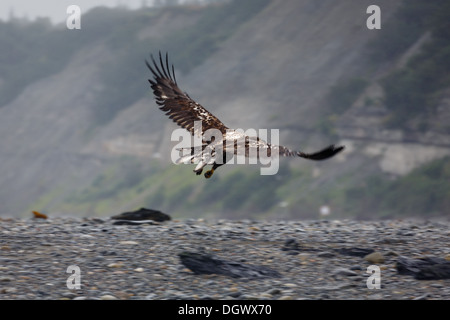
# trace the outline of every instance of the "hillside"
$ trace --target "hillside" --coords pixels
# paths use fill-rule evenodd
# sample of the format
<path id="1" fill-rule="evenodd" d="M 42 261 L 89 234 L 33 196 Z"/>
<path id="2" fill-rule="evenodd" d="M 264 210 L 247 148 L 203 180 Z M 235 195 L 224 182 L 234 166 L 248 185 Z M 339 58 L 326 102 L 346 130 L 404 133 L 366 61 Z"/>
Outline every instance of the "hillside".
<path id="1" fill-rule="evenodd" d="M 366 25 L 368 1 L 339 1 L 245 1 L 234 1 L 207 6 L 193 5 L 135 10 L 95 8 L 84 15 L 82 29 L 75 31 L 40 20 L 35 22 L 15 21 L 0 24 L 0 46 L 12 48 L 0 55 L 0 119 L 1 213 L 8 215 L 27 215 L 31 208 L 57 215 L 109 215 L 140 207 L 159 209 L 179 217 L 217 217 L 316 218 L 320 205 L 327 204 L 332 208 L 332 217 L 352 217 L 369 218 L 418 215 L 438 216 L 449 215 L 450 161 L 450 85 L 448 76 L 448 41 L 445 14 L 449 5 L 424 5 L 417 1 L 407 2 L 378 1 L 382 11 L 382 30 L 368 30 Z M 174 166 L 170 160 L 170 134 L 175 127 L 156 106 L 147 83 L 150 74 L 143 63 L 150 53 L 155 53 L 169 51 L 180 87 L 229 126 L 235 128 L 280 129 L 280 144 L 306 151 L 315 150 L 332 143 L 346 144 L 346 152 L 331 161 L 316 163 L 294 159 L 281 159 L 280 172 L 273 176 L 261 176 L 256 166 L 230 166 L 221 168 L 210 181 L 194 175 L 191 166 Z M 415 30 L 404 27 L 423 17 Z"/>

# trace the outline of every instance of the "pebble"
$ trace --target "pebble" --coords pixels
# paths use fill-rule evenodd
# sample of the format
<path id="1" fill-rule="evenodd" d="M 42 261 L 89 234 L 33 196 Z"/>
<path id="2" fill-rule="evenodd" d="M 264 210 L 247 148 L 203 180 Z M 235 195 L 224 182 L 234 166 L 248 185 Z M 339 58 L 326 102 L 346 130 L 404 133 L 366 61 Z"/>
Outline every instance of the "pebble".
<path id="1" fill-rule="evenodd" d="M 12 294 L 10 293 L 15 293 L 17 292 L 17 288 L 13 287 L 10 287 L 6 288 L 1 289 L 0 293 L 1 292 L 2 293 L 7 293 Z"/>
<path id="2" fill-rule="evenodd" d="M 118 299 L 114 296 L 112 295 L 102 295 L 100 298 L 100 300 L 116 300 Z"/>
<path id="3" fill-rule="evenodd" d="M 281 290 L 276 288 L 272 288 L 274 289 L 270 289 L 270 290 L 266 292 L 271 295 L 276 295 L 281 294 Z"/>
<path id="4" fill-rule="evenodd" d="M 427 297 L 429 297 L 429 295 L 430 294 L 426 293 L 422 295 L 413 299 L 414 300 L 426 300 Z"/>
<path id="5" fill-rule="evenodd" d="M 32 220 L 13 219 L 0 221 L 0 299 L 54 300 L 119 299 L 155 300 L 168 299 L 245 299 L 276 300 L 363 299 L 398 300 L 427 299 L 450 300 L 450 280 L 417 280 L 411 276 L 398 274 L 394 264 L 399 256 L 414 258 L 433 256 L 450 260 L 448 244 L 450 222 L 394 220 L 372 221 L 332 220 L 322 221 L 288 221 L 222 220 L 218 221 L 201 219 L 173 220 L 156 225 L 129 226 L 125 225 L 116 226 L 106 219 L 94 223 L 94 219 L 54 218 L 43 223 Z M 252 265 L 265 266 L 280 273 L 280 278 L 243 279 L 212 274 L 196 275 L 181 264 L 178 254 L 183 251 L 197 251 L 200 247 L 220 258 Z M 381 290 L 367 288 L 366 281 L 371 274 L 365 272 L 368 264 L 381 264 Z M 67 288 L 68 266 L 80 267 L 80 289 Z"/>
<path id="6" fill-rule="evenodd" d="M 236 292 L 232 292 L 227 295 L 233 298 L 237 298 L 241 296 L 242 294 L 242 293 L 238 291 Z"/>
<path id="7" fill-rule="evenodd" d="M 287 283 L 283 284 L 283 286 L 291 288 L 296 287 L 297 287 L 297 284 L 291 283 Z"/>
<path id="8" fill-rule="evenodd" d="M 107 265 L 107 267 L 112 268 L 118 268 L 122 267 L 122 264 L 120 263 L 111 263 Z"/>
<path id="9" fill-rule="evenodd" d="M 397 252 L 392 250 L 390 252 L 389 250 L 386 254 L 386 256 L 399 256 L 401 255 Z"/>
<path id="10" fill-rule="evenodd" d="M 78 296 L 75 293 L 71 292 L 65 292 L 67 293 L 63 293 L 62 296 L 63 298 L 72 299 L 76 298 Z"/>
<path id="11" fill-rule="evenodd" d="M 369 254 L 364 257 L 365 260 L 371 263 L 378 264 L 382 263 L 385 261 L 385 257 L 379 252 L 374 252 L 370 254 Z"/>
<path id="12" fill-rule="evenodd" d="M 362 267 L 359 265 L 353 265 L 348 268 L 351 270 L 362 270 Z"/>
<path id="13" fill-rule="evenodd" d="M 5 276 L 6 277 L 0 277 L 0 282 L 8 282 L 13 281 L 13 278 Z"/>
<path id="14" fill-rule="evenodd" d="M 287 295 L 283 296 L 281 296 L 281 297 L 277 299 L 279 300 L 294 300 L 294 297 Z"/>
<path id="15" fill-rule="evenodd" d="M 135 241 L 121 241 L 118 243 L 125 245 L 136 245 L 139 243 Z"/>
<path id="16" fill-rule="evenodd" d="M 329 251 L 325 252 L 321 252 L 317 254 L 318 257 L 325 258 L 330 258 L 335 256 L 335 254 L 331 252 L 327 252 Z"/>
<path id="17" fill-rule="evenodd" d="M 349 269 L 340 267 L 341 268 L 337 268 L 332 272 L 334 276 L 340 276 L 338 275 L 344 276 L 348 276 L 353 277 L 351 276 L 355 276 L 359 275 L 355 272 Z"/>
<path id="18" fill-rule="evenodd" d="M 155 293 L 151 293 L 149 294 L 144 298 L 147 300 L 152 300 L 157 298 L 157 295 Z"/>

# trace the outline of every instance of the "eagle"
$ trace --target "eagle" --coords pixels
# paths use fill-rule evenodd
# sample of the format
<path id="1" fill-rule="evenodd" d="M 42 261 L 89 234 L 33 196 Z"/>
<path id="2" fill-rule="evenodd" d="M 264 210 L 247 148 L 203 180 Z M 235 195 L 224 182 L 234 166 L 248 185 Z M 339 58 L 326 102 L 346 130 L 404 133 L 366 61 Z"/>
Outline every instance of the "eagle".
<path id="1" fill-rule="evenodd" d="M 169 65 L 168 53 L 165 54 L 165 62 L 159 51 L 159 64 L 151 54 L 150 56 L 152 65 L 145 59 L 145 63 L 153 75 L 153 79 L 148 79 L 157 104 L 162 111 L 179 126 L 189 131 L 192 136 L 196 135 L 202 139 L 201 146 L 180 149 L 190 149 L 187 155 L 180 156 L 176 163 L 197 163 L 194 172 L 199 176 L 206 165 L 212 165 L 211 169 L 205 172 L 205 178 L 210 178 L 218 167 L 224 165 L 231 156 L 240 154 L 249 157 L 254 155 L 259 156 L 263 151 L 268 157 L 275 155 L 286 157 L 299 157 L 312 160 L 322 160 L 330 158 L 343 150 L 344 146 L 331 145 L 317 152 L 309 153 L 292 150 L 280 145 L 273 145 L 257 137 L 245 135 L 242 131 L 228 128 L 220 120 L 178 87 L 173 64 Z M 217 139 L 217 134 L 208 137 L 203 133 L 213 130 L 222 136 Z M 237 148 L 238 144 L 245 148 Z"/>

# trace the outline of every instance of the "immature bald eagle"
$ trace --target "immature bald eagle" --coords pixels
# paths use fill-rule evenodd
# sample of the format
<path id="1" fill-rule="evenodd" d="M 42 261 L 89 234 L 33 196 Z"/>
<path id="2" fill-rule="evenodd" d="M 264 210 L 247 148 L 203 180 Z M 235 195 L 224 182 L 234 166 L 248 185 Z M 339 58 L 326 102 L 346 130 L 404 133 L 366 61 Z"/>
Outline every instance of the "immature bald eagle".
<path id="1" fill-rule="evenodd" d="M 344 146 L 336 147 L 332 145 L 320 151 L 313 153 L 305 153 L 301 151 L 293 151 L 285 147 L 277 145 L 272 145 L 257 137 L 251 137 L 227 127 L 216 117 L 178 88 L 173 65 L 170 69 L 167 54 L 164 61 L 159 51 L 159 66 L 151 54 L 152 66 L 145 60 L 147 66 L 153 74 L 154 80 L 148 79 L 155 96 L 156 102 L 169 118 L 183 128 L 188 130 L 193 135 L 202 136 L 202 144 L 201 148 L 192 147 L 189 155 L 181 157 L 177 162 L 192 163 L 199 163 L 193 171 L 199 176 L 206 165 L 212 165 L 211 169 L 204 174 L 209 179 L 218 167 L 226 163 L 225 159 L 229 159 L 230 155 L 238 154 L 238 146 L 240 142 L 244 147 L 245 157 L 263 152 L 269 157 L 276 152 L 281 156 L 296 156 L 313 160 L 323 160 L 332 157 L 344 149 Z M 205 138 L 204 133 L 211 129 L 219 130 L 223 139 Z M 201 121 L 201 126 L 196 125 L 197 121 Z"/>

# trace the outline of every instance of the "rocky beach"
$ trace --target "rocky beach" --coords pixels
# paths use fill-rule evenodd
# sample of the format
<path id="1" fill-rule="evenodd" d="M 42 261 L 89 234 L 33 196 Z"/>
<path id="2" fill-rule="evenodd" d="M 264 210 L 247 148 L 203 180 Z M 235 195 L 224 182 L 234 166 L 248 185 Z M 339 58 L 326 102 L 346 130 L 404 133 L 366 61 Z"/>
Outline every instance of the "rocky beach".
<path id="1" fill-rule="evenodd" d="M 127 224 L 104 218 L 64 218 L 30 219 L 0 218 L 0 299 L 53 300 L 117 299 L 126 300 L 222 299 L 237 300 L 320 300 L 324 299 L 363 300 L 450 300 L 450 222 L 443 220 L 389 220 L 367 221 L 339 220 L 290 221 L 216 220 L 193 219 Z"/>

